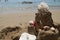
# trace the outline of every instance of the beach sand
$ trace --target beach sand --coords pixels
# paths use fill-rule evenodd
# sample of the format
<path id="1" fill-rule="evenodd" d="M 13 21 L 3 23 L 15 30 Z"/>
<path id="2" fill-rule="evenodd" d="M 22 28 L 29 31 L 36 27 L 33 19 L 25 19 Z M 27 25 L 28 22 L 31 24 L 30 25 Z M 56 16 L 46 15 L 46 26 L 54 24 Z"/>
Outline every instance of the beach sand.
<path id="1" fill-rule="evenodd" d="M 22 24 L 23 25 L 27 24 L 30 20 L 35 20 L 35 12 L 21 12 L 23 13 L 20 12 L 18 13 L 13 13 L 9 14 L 11 13 L 7 14 L 0 14 L 0 28 L 1 26 L 0 30 L 1 29 L 8 26 L 14 26 Z M 53 21 L 57 23 L 60 23 L 59 19 L 60 21 L 60 10 L 56 9 L 58 10 L 54 9 L 56 10 L 50 10 L 52 14 Z"/>
<path id="2" fill-rule="evenodd" d="M 35 14 L 33 13 L 15 13 L 13 14 L 6 14 L 0 15 L 0 26 L 1 28 L 0 29 L 4 28 L 8 26 L 17 26 L 23 24 L 21 25 L 26 25 L 30 20 L 34 20 L 34 18 Z"/>
<path id="3" fill-rule="evenodd" d="M 1 14 L 0 17 L 0 40 L 16 40 L 15 37 L 17 37 L 17 40 L 18 40 L 19 36 L 20 38 L 21 33 L 26 32 L 27 32 L 27 27 L 28 23 L 30 20 L 34 20 L 35 14 L 35 13 L 30 12 L 32 13 L 28 12 L 25 12 L 21 13 L 17 13 L 5 14 Z M 16 29 L 16 26 L 19 27 L 19 29 Z M 22 30 L 20 30 L 20 28 L 21 26 Z M 12 29 L 15 28 L 15 31 Z M 11 31 L 9 32 L 9 30 L 13 30 Z M 8 28 L 11 27 L 13 28 Z M 7 33 L 7 35 L 5 34 Z M 5 30 L 5 31 L 4 32 L 4 30 Z M 3 35 L 3 36 L 2 37 L 2 35 Z M 8 32 L 7 32 L 7 31 L 8 31 Z"/>
<path id="4" fill-rule="evenodd" d="M 23 13 L 18 12 L 20 13 L 2 14 L 0 15 L 0 31 L 8 27 L 15 27 L 18 26 L 21 27 L 23 29 L 23 31 L 26 31 L 25 29 L 26 29 L 27 26 L 28 24 L 28 23 L 30 20 L 35 20 L 35 13 L 34 12 L 23 12 Z M 60 20 L 60 10 L 51 10 L 52 13 L 52 17 L 53 17 L 54 22 L 56 22 L 56 23 L 60 23 L 59 19 Z M 19 31 L 19 32 L 13 31 L 13 32 L 8 32 L 8 34 L 7 35 L 4 34 L 5 36 L 1 40 L 13 40 L 13 39 L 11 39 L 11 36 L 13 36 L 13 33 L 14 35 L 19 35 L 20 34 L 20 30 L 16 30 Z M 13 38 L 17 36 L 14 36 Z M 1 32 L 0 32 L 1 33 Z M 1 35 L 1 34 L 0 34 Z"/>
<path id="5" fill-rule="evenodd" d="M 59 25 L 58 24 L 60 25 L 60 10 L 56 9 L 55 10 L 51 10 L 52 14 L 52 18 L 54 22 L 55 25 Z"/>

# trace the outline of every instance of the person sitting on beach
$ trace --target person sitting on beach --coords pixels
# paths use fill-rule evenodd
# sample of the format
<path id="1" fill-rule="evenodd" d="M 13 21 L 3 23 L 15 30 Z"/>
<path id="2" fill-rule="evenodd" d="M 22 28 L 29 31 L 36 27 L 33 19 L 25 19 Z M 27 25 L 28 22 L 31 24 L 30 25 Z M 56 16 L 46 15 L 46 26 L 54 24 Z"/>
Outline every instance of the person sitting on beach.
<path id="1" fill-rule="evenodd" d="M 38 4 L 38 13 L 34 14 L 37 16 L 35 16 L 36 28 L 35 28 L 38 35 L 38 29 L 43 29 L 44 25 L 45 26 L 53 27 L 51 26 L 55 27 L 54 26 L 52 18 L 52 14 L 49 10 L 49 6 L 44 2 L 41 2 L 39 6 Z"/>
<path id="2" fill-rule="evenodd" d="M 32 27 L 35 29 L 36 25 L 36 22 L 33 20 L 31 20 L 31 22 L 30 20 L 28 24 L 30 25 L 27 26 Z"/>
<path id="3" fill-rule="evenodd" d="M 34 20 L 32 20 L 28 22 L 28 33 L 36 35 L 34 34 L 36 33 L 35 30 L 36 25 Z"/>

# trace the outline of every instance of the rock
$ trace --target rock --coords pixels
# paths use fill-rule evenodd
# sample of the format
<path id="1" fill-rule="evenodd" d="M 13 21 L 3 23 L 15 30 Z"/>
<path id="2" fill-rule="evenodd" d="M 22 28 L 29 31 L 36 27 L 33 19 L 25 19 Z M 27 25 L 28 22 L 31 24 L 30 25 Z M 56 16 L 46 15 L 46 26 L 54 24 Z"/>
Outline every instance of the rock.
<path id="1" fill-rule="evenodd" d="M 22 28 L 18 26 L 14 26 L 16 27 L 7 27 L 1 30 L 0 33 L 0 40 L 3 39 L 5 40 L 5 38 L 9 38 L 11 39 L 11 37 L 16 35 L 18 32 L 22 30 Z M 15 38 L 14 37 L 14 39 L 15 39 Z M 7 40 L 8 39 L 6 39 L 6 40 Z"/>
<path id="2" fill-rule="evenodd" d="M 52 30 L 45 31 L 40 29 L 39 31 L 39 35 L 38 33 L 39 37 L 38 35 L 39 40 L 57 40 L 58 39 L 58 35 L 59 31 L 56 29 L 55 28 L 55 32 L 51 31 Z"/>
<path id="3" fill-rule="evenodd" d="M 31 2 L 23 1 L 22 4 L 32 4 L 34 2 Z"/>
<path id="4" fill-rule="evenodd" d="M 16 36 L 16 37 L 12 39 L 14 40 L 19 40 L 19 37 L 21 36 Z"/>
<path id="5" fill-rule="evenodd" d="M 35 34 L 35 30 L 34 27 L 32 27 L 28 26 L 28 33 L 33 34 Z"/>
<path id="6" fill-rule="evenodd" d="M 5 28 L 2 30 L 0 31 L 3 33 L 5 33 L 15 31 L 22 28 L 19 27 L 17 26 L 15 27 L 9 27 Z"/>

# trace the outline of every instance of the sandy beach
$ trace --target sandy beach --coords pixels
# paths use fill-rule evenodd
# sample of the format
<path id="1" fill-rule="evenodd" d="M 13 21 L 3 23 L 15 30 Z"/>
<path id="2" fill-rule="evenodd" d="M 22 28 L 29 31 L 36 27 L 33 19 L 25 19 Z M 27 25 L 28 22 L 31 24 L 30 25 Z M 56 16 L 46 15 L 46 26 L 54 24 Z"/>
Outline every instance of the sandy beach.
<path id="1" fill-rule="evenodd" d="M 1 14 L 0 17 L 0 28 L 1 26 L 0 30 L 5 27 L 10 26 L 16 26 L 21 25 L 19 24 L 25 25 L 31 20 L 35 20 L 35 12 L 23 12 L 21 13 L 20 11 L 19 13 L 15 13 L 7 14 Z M 53 10 L 50 9 L 50 10 L 52 13 L 52 17 L 54 22 L 59 23 L 60 23 L 59 19 L 60 21 L 60 10 L 57 9 Z"/>
<path id="2" fill-rule="evenodd" d="M 0 30 L 3 28 L 10 26 L 18 26 L 22 24 L 22 26 L 26 25 L 30 20 L 34 20 L 35 15 L 36 14 L 31 12 L 30 14 L 30 12 L 28 13 L 29 12 L 25 13 L 18 13 L 8 14 L 4 14 L 0 15 L 0 28 L 1 26 Z"/>
<path id="3" fill-rule="evenodd" d="M 20 37 L 21 34 L 22 32 L 27 32 L 27 29 L 26 30 L 28 23 L 30 20 L 34 20 L 34 17 L 35 17 L 35 13 L 32 12 L 30 13 L 30 12 L 23 12 L 23 13 L 11 13 L 11 14 L 2 14 L 0 15 L 0 40 L 16 40 L 16 39 L 14 39 L 15 37 Z M 20 27 L 23 29 L 21 30 Z M 9 29 L 11 32 L 9 32 Z M 6 32 L 7 32 L 7 35 L 6 35 Z M 16 28 L 16 26 L 18 27 Z M 13 27 L 11 28 L 11 27 Z M 18 28 L 18 29 L 17 29 Z M 15 30 L 14 29 L 15 29 Z M 5 30 L 5 31 L 4 30 Z M 14 30 L 14 31 L 13 31 Z M 8 31 L 8 32 L 7 31 Z M 2 36 L 3 35 L 3 36 Z M 17 39 L 18 40 L 18 39 Z"/>
<path id="4" fill-rule="evenodd" d="M 21 33 L 29 31 L 27 30 L 28 22 L 31 20 L 35 20 L 35 13 L 37 13 L 37 9 L 39 4 L 41 3 L 39 2 L 43 2 L 42 1 L 47 3 L 49 7 L 52 14 L 52 18 L 54 22 L 55 25 L 59 25 L 58 24 L 60 25 L 60 1 L 58 0 L 37 0 L 39 1 L 35 0 L 31 0 L 32 4 L 27 4 L 29 3 L 25 4 L 22 4 L 22 2 L 26 1 L 24 0 L 0 0 L 0 40 L 19 40 L 19 38 L 21 34 Z M 28 2 L 30 2 L 30 0 L 25 0 Z M 60 40 L 60 38 L 58 39 Z M 60 28 L 59 29 L 60 31 Z M 59 36 L 60 36 L 60 35 L 59 34 Z"/>
<path id="5" fill-rule="evenodd" d="M 2 29 L 3 31 L 1 32 L 0 33 L 0 39 L 2 40 L 16 40 L 13 38 L 19 37 L 17 36 L 21 37 L 18 35 L 21 35 L 21 33 L 26 31 L 27 33 L 27 29 L 26 29 L 29 21 L 31 20 L 35 20 L 35 13 L 38 11 L 34 12 L 32 11 L 28 12 L 24 12 L 26 11 L 22 12 L 14 13 L 9 14 L 11 13 L 7 14 L 0 14 L 0 32 Z M 54 22 L 56 23 L 60 23 L 59 19 L 60 21 L 60 10 L 58 9 L 50 9 L 50 10 L 52 13 L 52 17 Z M 7 27 L 12 27 L 11 29 L 12 31 L 13 32 L 10 32 L 8 31 L 6 35 L 6 32 L 8 30 L 11 28 L 8 29 L 9 28 Z M 16 26 L 20 26 L 18 27 L 19 29 L 16 28 Z M 22 29 L 21 31 L 19 27 L 23 28 Z M 13 31 L 13 29 L 14 27 L 15 29 L 15 31 Z M 5 31 L 3 30 L 7 30 Z M 3 36 L 1 36 L 2 34 Z M 2 37 L 2 39 L 1 38 Z"/>
<path id="6" fill-rule="evenodd" d="M 60 10 L 56 9 L 52 9 L 54 10 L 51 10 L 52 14 L 52 18 L 54 22 L 55 25 L 59 25 L 58 24 L 60 25 L 60 20 L 59 22 L 60 18 Z"/>

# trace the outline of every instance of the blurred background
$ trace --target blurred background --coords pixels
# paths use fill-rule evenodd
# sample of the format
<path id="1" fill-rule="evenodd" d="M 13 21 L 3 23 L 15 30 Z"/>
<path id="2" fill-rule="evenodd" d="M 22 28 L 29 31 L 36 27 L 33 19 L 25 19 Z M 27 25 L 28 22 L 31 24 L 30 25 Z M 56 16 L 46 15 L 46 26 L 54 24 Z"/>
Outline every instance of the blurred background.
<path id="1" fill-rule="evenodd" d="M 50 9 L 60 9 L 60 0 L 0 0 L 0 14 L 10 13 L 13 12 L 11 13 L 21 12 L 25 11 L 26 12 L 33 11 L 34 13 L 37 8 L 37 6 L 41 3 L 39 2 L 43 2 L 42 1 L 47 3 L 49 5 Z M 27 9 L 29 11 L 26 11 Z"/>

